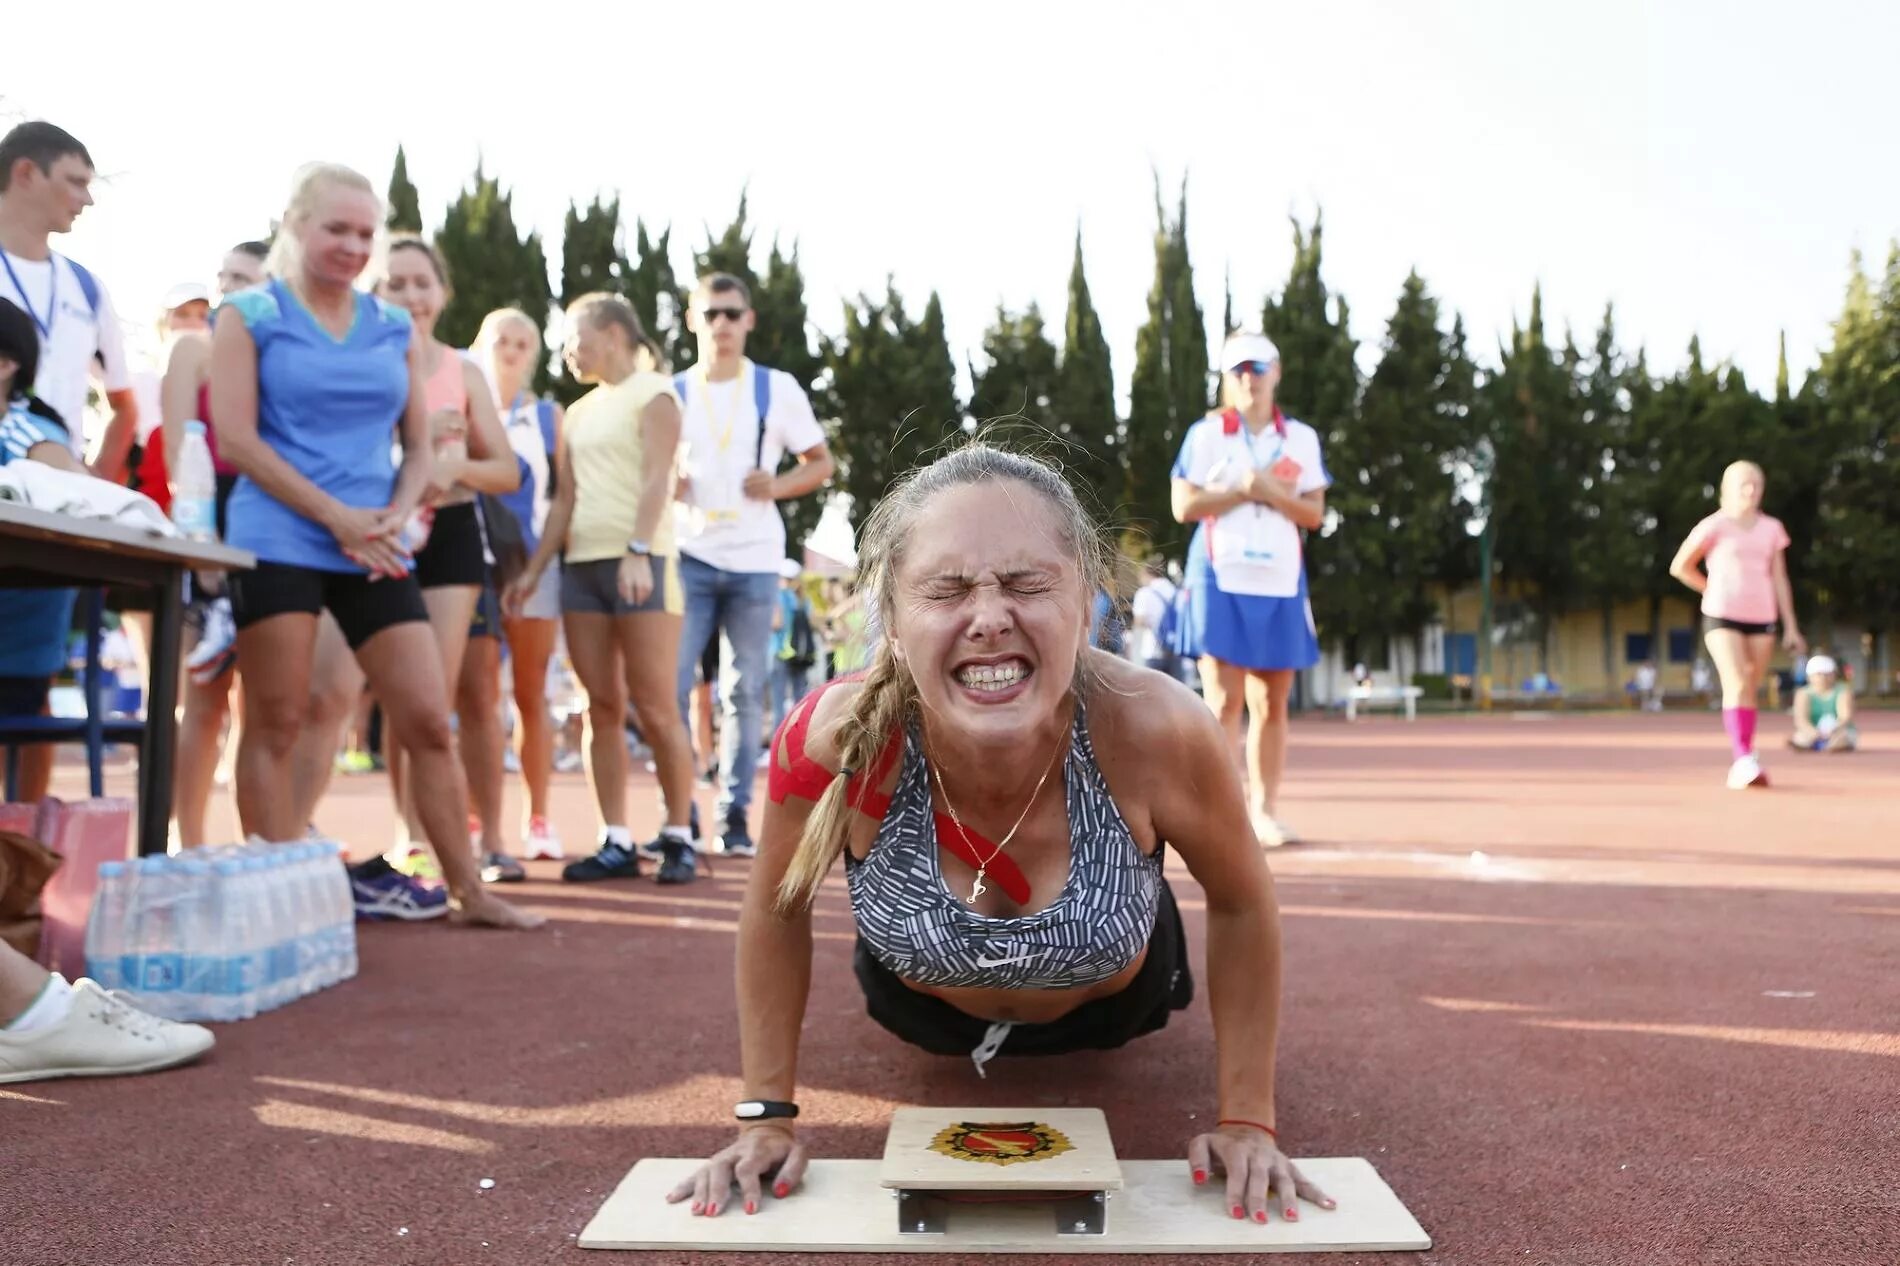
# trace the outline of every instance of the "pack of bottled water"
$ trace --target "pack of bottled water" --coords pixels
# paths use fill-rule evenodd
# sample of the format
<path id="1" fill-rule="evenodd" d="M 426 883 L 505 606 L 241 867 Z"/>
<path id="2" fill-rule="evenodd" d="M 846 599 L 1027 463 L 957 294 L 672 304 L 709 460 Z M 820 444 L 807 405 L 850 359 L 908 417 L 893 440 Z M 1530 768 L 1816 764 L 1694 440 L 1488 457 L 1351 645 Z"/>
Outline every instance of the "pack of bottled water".
<path id="1" fill-rule="evenodd" d="M 155 856 L 102 864 L 84 941 L 88 973 L 103 988 L 126 991 L 142 1009 L 173 1020 L 226 1021 L 248 1018 L 354 976 L 358 968 L 353 905 L 339 846 L 327 840 L 272 845 L 256 840 L 246 845 L 193 850 L 180 857 Z"/>

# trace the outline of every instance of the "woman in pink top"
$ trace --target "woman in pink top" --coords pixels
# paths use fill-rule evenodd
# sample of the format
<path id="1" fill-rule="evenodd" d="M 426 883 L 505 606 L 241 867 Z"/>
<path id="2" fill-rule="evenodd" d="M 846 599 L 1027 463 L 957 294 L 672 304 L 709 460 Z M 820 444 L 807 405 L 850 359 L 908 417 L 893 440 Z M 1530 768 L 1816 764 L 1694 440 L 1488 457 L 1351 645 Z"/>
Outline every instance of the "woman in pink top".
<path id="1" fill-rule="evenodd" d="M 1737 461 L 1723 472 L 1720 509 L 1697 524 L 1679 548 L 1669 573 L 1702 595 L 1705 643 L 1723 684 L 1723 719 L 1735 757 L 1727 781 L 1732 790 L 1768 784 L 1754 752 L 1757 693 L 1774 646 L 1777 616 L 1782 624 L 1782 643 L 1798 657 L 1806 650 L 1797 622 L 1784 555 L 1790 540 L 1780 521 L 1759 511 L 1766 477 L 1753 462 Z"/>

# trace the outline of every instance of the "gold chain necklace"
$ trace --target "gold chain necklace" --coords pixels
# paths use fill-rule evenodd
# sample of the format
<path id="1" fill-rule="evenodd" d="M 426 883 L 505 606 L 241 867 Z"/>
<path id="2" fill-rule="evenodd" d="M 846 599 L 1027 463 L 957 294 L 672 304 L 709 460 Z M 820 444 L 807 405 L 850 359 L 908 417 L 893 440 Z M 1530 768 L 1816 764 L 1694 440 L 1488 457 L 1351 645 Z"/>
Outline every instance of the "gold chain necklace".
<path id="1" fill-rule="evenodd" d="M 1065 733 L 1059 740 L 1049 763 L 1033 790 L 1028 802 L 1014 824 L 988 857 L 979 861 L 971 892 L 965 903 L 973 906 L 979 897 L 988 890 L 984 882 L 988 865 L 996 860 L 1012 840 L 1036 802 L 1040 792 L 1059 760 L 1064 749 Z M 973 857 L 978 856 L 976 847 L 949 797 L 937 761 L 929 760 L 930 767 L 951 818 Z"/>

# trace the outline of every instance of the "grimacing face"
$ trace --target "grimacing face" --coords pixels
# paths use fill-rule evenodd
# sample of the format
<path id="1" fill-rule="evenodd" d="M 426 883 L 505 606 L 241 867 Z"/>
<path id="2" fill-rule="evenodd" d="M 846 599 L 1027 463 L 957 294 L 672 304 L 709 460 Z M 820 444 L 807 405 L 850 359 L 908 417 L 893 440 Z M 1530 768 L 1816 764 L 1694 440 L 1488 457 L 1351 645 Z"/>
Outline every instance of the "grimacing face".
<path id="1" fill-rule="evenodd" d="M 1078 657 L 1086 648 L 1089 602 L 1078 563 L 1064 542 L 1060 514 L 1037 490 L 1015 480 L 995 480 L 948 489 L 928 500 L 911 525 L 904 556 L 893 580 L 891 647 L 911 673 L 926 714 L 961 737 L 980 744 L 1007 744 L 1055 713 L 1071 687 Z"/>

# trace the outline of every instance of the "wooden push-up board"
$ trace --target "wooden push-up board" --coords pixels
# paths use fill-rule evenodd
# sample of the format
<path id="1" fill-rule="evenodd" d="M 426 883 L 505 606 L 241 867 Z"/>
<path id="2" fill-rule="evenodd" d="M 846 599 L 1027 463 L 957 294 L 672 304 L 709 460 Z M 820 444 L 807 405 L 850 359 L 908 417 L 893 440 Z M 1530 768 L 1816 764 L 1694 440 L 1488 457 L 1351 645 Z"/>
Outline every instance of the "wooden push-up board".
<path id="1" fill-rule="evenodd" d="M 1299 1159 L 1300 1169 L 1339 1203 L 1333 1212 L 1302 1204 L 1299 1221 L 1287 1224 L 1276 1215 L 1265 1226 L 1233 1219 L 1225 1209 L 1224 1186 L 1218 1176 L 1199 1188 L 1190 1182 L 1185 1160 L 1118 1161 L 1122 1186 L 1106 1193 L 1106 1228 L 1100 1235 L 1057 1235 L 1048 1205 L 1014 1204 L 955 1205 L 942 1233 L 909 1234 L 899 1229 L 897 1190 L 883 1186 L 885 1162 L 873 1160 L 813 1160 L 799 1189 L 783 1201 L 768 1196 L 760 1213 L 749 1216 L 735 1206 L 712 1220 L 691 1214 L 689 1204 L 665 1204 L 664 1193 L 699 1168 L 703 1160 L 650 1158 L 637 1163 L 579 1236 L 582 1248 L 777 1252 L 1044 1253 L 1259 1253 L 1424 1250 L 1432 1241 L 1369 1162 L 1356 1158 Z M 1000 1119 L 996 1109 L 985 1109 L 984 1120 Z M 1038 1118 L 1046 1122 L 1055 1110 L 1041 1109 Z"/>

